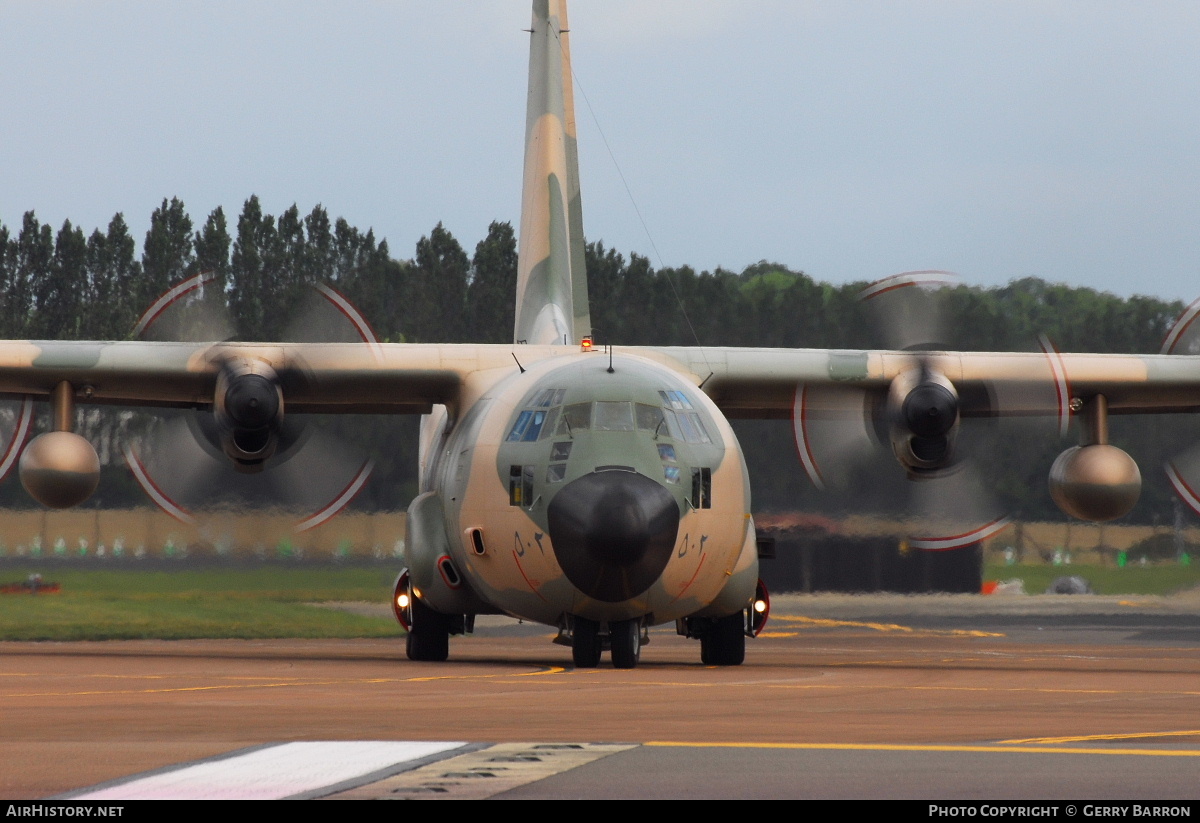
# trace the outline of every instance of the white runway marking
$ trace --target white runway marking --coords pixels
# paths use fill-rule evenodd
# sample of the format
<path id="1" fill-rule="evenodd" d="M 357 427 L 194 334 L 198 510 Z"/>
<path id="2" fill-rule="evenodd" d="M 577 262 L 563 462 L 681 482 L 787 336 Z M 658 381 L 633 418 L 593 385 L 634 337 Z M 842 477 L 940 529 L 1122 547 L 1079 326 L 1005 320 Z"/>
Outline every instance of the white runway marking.
<path id="1" fill-rule="evenodd" d="M 459 742 L 334 741 L 330 742 L 291 742 L 254 750 L 243 754 L 194 764 L 116 784 L 75 796 L 79 799 L 98 800 L 170 799 L 280 799 L 313 793 L 393 769 L 405 763 L 447 752 L 466 744 Z"/>

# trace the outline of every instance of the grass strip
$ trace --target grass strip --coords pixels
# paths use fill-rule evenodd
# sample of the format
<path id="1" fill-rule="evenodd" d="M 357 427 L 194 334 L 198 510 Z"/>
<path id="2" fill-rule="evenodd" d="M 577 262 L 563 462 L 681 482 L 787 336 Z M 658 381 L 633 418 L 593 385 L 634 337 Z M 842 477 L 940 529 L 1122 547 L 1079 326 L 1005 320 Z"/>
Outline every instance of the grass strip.
<path id="1" fill-rule="evenodd" d="M 1019 579 L 1023 581 L 1026 594 L 1043 594 L 1054 579 L 1064 576 L 1080 576 L 1086 580 L 1096 594 L 1119 595 L 1169 595 L 1200 586 L 1200 564 L 1184 565 L 1163 562 L 1144 566 L 1134 563 L 1124 567 L 1083 564 L 1062 565 L 989 563 L 985 565 L 984 579 L 1004 581 Z"/>
<path id="2" fill-rule="evenodd" d="M 375 567 L 349 568 L 296 568 L 267 566 L 237 569 L 187 569 L 163 571 L 55 569 L 51 563 L 37 568 L 6 567 L 0 571 L 0 583 L 20 582 L 36 571 L 46 580 L 62 584 L 59 594 L 0 594 L 0 640 L 196 639 L 201 638 L 339 638 L 400 636 L 403 631 L 393 619 L 358 615 L 311 605 L 319 602 L 352 601 L 388 603 L 394 572 Z"/>

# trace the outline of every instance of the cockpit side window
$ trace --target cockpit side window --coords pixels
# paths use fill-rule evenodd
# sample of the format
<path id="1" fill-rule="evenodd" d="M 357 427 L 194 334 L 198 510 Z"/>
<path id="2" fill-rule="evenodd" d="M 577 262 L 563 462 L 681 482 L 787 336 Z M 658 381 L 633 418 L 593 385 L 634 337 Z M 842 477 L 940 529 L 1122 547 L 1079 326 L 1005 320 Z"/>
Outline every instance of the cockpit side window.
<path id="1" fill-rule="evenodd" d="M 676 390 L 658 391 L 664 407 L 658 412 L 665 418 L 667 429 L 671 438 L 694 444 L 710 444 L 712 441 L 700 415 L 694 409 L 694 405 L 682 391 Z M 642 423 L 642 406 L 638 406 L 639 428 L 643 428 Z"/>
<path id="2" fill-rule="evenodd" d="M 664 415 L 667 423 L 667 430 L 670 437 L 676 440 L 686 440 L 681 429 L 675 412 L 668 408 L 663 410 Z"/>
<path id="3" fill-rule="evenodd" d="M 552 388 L 541 391 L 529 401 L 529 407 L 521 412 L 506 438 L 506 442 L 533 442 L 552 435 L 559 415 L 559 407 L 565 395 L 565 388 Z"/>
<path id="4" fill-rule="evenodd" d="M 520 441 L 528 425 L 534 414 L 533 411 L 526 410 L 521 412 L 515 424 L 506 439 L 507 442 L 513 442 Z"/>
<path id="5" fill-rule="evenodd" d="M 522 506 L 528 508 L 533 504 L 533 494 L 535 465 L 515 465 L 510 465 L 509 482 L 510 506 Z"/>
<path id="6" fill-rule="evenodd" d="M 524 441 L 529 442 L 537 440 L 547 416 L 547 412 L 543 410 L 537 410 L 532 413 L 532 416 L 521 438 Z"/>
<path id="7" fill-rule="evenodd" d="M 695 443 L 699 442 L 699 435 L 694 425 L 690 415 L 682 413 L 678 413 L 677 419 L 686 441 L 690 443 Z"/>
<path id="8" fill-rule="evenodd" d="M 692 473 L 692 506 L 696 509 L 708 509 L 712 507 L 712 493 L 711 468 L 693 468 Z"/>
<path id="9" fill-rule="evenodd" d="M 560 413 L 560 408 L 556 406 L 550 409 L 547 413 L 544 425 L 542 427 L 539 439 L 545 439 L 552 436 L 554 431 L 557 420 Z"/>

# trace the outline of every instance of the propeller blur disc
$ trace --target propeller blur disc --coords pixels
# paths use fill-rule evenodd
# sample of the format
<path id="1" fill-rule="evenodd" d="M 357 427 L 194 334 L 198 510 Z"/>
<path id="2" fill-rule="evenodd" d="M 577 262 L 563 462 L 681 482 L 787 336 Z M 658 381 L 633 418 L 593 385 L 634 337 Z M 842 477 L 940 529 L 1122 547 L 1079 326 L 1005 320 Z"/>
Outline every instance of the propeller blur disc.
<path id="1" fill-rule="evenodd" d="M 297 532 L 320 526 L 347 506 L 369 478 L 374 462 L 353 453 L 333 431 L 337 423 L 317 415 L 285 414 L 287 410 L 274 424 L 275 451 L 251 473 L 238 470 L 222 448 L 223 430 L 210 410 L 168 410 L 161 413 L 123 447 L 125 458 L 139 485 L 162 510 L 184 523 L 195 523 L 205 514 L 235 510 L 283 510 L 295 516 Z M 178 284 L 153 303 L 136 326 L 139 338 L 217 343 L 231 339 L 233 326 L 222 295 L 213 289 L 214 277 L 201 273 Z M 285 333 L 288 342 L 360 342 L 379 352 L 379 344 L 366 321 L 343 296 L 325 285 L 309 290 Z"/>
<path id="2" fill-rule="evenodd" d="M 33 418 L 33 397 L 25 396 L 17 400 L 7 400 L 0 402 L 0 480 L 3 480 L 16 465 L 23 446 L 30 434 Z"/>
<path id="3" fill-rule="evenodd" d="M 1176 494 L 1193 512 L 1200 514 L 1200 446 L 1194 445 L 1166 462 L 1164 467 L 1168 480 Z M 1200 315 L 1200 298 L 1187 306 L 1174 322 L 1165 336 L 1161 350 L 1161 354 L 1192 355 L 1200 354 L 1200 323 L 1196 322 Z"/>
<path id="4" fill-rule="evenodd" d="M 900 273 L 867 286 L 858 295 L 869 307 L 880 340 L 895 357 L 910 357 L 912 365 L 896 364 L 901 375 L 888 392 L 831 384 L 798 385 L 793 406 L 793 426 L 800 462 L 816 487 L 831 493 L 848 510 L 867 510 L 891 524 L 911 548 L 936 551 L 960 548 L 995 535 L 1011 520 L 975 456 L 1016 450 L 1054 430 L 1062 435 L 1069 420 L 1069 390 L 1057 351 L 1043 339 L 1042 356 L 1021 362 L 1020 373 L 993 380 L 960 373 L 959 359 L 946 356 L 944 297 L 961 283 L 954 273 L 933 270 Z M 943 422 L 935 434 L 952 436 L 941 457 L 937 451 L 906 470 L 893 451 L 908 440 L 892 438 L 923 435 L 913 427 L 907 399 L 944 385 Z M 949 389 L 951 373 L 957 381 Z"/>

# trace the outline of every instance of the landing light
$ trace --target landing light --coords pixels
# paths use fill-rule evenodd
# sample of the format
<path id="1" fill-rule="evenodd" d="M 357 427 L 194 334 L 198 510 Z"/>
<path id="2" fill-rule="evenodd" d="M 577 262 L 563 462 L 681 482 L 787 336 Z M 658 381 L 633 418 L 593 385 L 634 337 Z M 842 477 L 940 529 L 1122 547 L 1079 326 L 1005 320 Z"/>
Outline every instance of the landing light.
<path id="1" fill-rule="evenodd" d="M 406 631 L 411 628 L 410 621 L 412 602 L 412 596 L 410 592 L 410 576 L 408 570 L 404 569 L 397 577 L 393 590 L 393 613 L 398 622 Z"/>
<path id="2" fill-rule="evenodd" d="M 766 587 L 760 579 L 757 584 L 754 598 L 747 615 L 747 635 L 757 637 L 764 629 L 769 617 L 770 609 L 770 596 Z"/>

